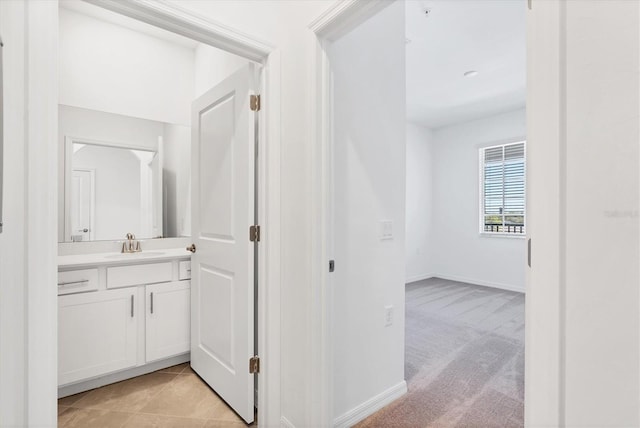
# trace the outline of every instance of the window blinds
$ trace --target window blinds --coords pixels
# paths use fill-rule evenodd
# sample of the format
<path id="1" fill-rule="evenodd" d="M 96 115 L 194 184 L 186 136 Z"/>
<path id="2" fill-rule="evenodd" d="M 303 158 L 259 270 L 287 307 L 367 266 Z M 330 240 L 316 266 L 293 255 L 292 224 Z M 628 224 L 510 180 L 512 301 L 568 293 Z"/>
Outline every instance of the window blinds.
<path id="1" fill-rule="evenodd" d="M 481 162 L 482 166 L 481 175 L 482 190 L 481 199 L 482 203 L 481 228 L 482 232 L 525 234 L 525 142 L 514 143 L 481 149 Z"/>

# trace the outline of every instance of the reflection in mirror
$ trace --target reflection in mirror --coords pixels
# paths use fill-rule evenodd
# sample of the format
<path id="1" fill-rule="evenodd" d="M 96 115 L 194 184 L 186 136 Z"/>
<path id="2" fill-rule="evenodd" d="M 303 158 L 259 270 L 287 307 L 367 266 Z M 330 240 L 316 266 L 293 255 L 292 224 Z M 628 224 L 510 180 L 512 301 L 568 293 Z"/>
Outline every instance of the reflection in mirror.
<path id="1" fill-rule="evenodd" d="M 71 152 L 71 169 L 70 192 L 68 204 L 69 224 L 67 239 L 73 242 L 84 241 L 121 239 L 123 230 L 133 233 L 140 239 L 162 236 L 162 215 L 161 196 L 162 170 L 160 150 L 155 151 L 113 146 L 98 142 L 80 142 L 69 139 L 67 143 Z"/>
<path id="2" fill-rule="evenodd" d="M 127 233 L 133 233 L 137 239 L 188 236 L 190 232 L 190 127 L 75 107 L 59 105 L 60 156 L 61 162 L 59 183 L 61 188 L 59 206 L 59 242 L 111 241 L 123 240 Z"/>

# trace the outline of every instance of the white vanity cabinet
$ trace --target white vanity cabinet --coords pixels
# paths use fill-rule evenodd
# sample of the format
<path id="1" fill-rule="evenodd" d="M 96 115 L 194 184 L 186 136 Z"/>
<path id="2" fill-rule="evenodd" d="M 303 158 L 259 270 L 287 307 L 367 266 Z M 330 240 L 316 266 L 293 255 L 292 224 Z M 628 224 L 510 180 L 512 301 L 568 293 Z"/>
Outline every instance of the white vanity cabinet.
<path id="1" fill-rule="evenodd" d="M 190 275 L 185 275 L 185 267 L 189 266 L 189 257 L 175 250 L 176 255 L 170 253 L 162 259 L 152 259 L 150 255 L 136 263 L 133 258 L 123 262 L 115 255 L 75 258 L 71 256 L 59 257 L 58 290 L 58 344 L 59 386 L 64 395 L 77 392 L 178 363 L 188 361 L 190 348 Z"/>
<path id="2" fill-rule="evenodd" d="M 138 328 L 141 317 L 136 311 L 137 288 L 128 289 L 108 290 L 59 296 L 58 332 L 59 384 L 64 385 L 103 374 L 137 366 Z"/>
<path id="3" fill-rule="evenodd" d="M 146 321 L 145 329 L 146 361 L 149 362 L 189 352 L 190 348 L 190 281 L 177 281 L 175 282 L 154 284 L 145 286 L 145 293 L 146 309 L 145 313 Z"/>

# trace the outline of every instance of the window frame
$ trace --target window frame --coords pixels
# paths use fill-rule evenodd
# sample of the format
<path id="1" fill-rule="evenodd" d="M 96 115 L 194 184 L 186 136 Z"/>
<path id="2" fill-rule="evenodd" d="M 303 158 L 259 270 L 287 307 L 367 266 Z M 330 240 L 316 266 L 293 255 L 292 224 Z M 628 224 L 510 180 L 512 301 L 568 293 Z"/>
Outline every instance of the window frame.
<path id="1" fill-rule="evenodd" d="M 478 148 L 478 164 L 479 168 L 478 175 L 479 179 L 478 188 L 479 203 L 478 224 L 479 235 L 483 237 L 517 239 L 525 239 L 527 235 L 527 140 L 524 138 L 512 141 L 484 146 Z M 524 210 L 523 215 L 524 221 L 523 232 L 489 232 L 484 230 L 485 222 L 485 151 L 493 148 L 502 147 L 504 151 L 505 147 L 519 144 L 523 144 L 524 148 Z M 503 218 L 503 226 L 505 214 L 502 214 Z"/>

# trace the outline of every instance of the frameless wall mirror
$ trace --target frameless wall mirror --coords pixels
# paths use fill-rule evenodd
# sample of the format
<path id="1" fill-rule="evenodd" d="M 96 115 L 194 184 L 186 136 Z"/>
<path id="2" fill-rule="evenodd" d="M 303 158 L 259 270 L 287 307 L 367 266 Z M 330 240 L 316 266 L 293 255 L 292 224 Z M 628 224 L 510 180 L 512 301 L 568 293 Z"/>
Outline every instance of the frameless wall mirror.
<path id="1" fill-rule="evenodd" d="M 60 192 L 60 207 L 63 212 L 62 218 L 60 242 L 111 241 L 124 239 L 126 233 L 132 233 L 139 239 L 185 236 L 189 234 L 189 172 L 188 151 L 179 155 L 169 150 L 170 160 L 166 156 L 166 146 L 188 148 L 190 137 L 190 128 L 69 106 L 60 106 L 59 113 L 62 153 L 64 167 L 60 169 L 64 192 Z M 117 132 L 125 128 L 127 133 Z"/>
<path id="2" fill-rule="evenodd" d="M 78 139 L 67 138 L 66 149 L 71 162 L 66 172 L 65 201 L 66 212 L 65 239 L 70 242 L 121 239 L 125 231 L 133 233 L 139 238 L 150 238 L 162 236 L 162 209 L 161 202 L 162 180 L 161 152 L 131 147 L 109 145 L 105 142 L 91 142 Z"/>

